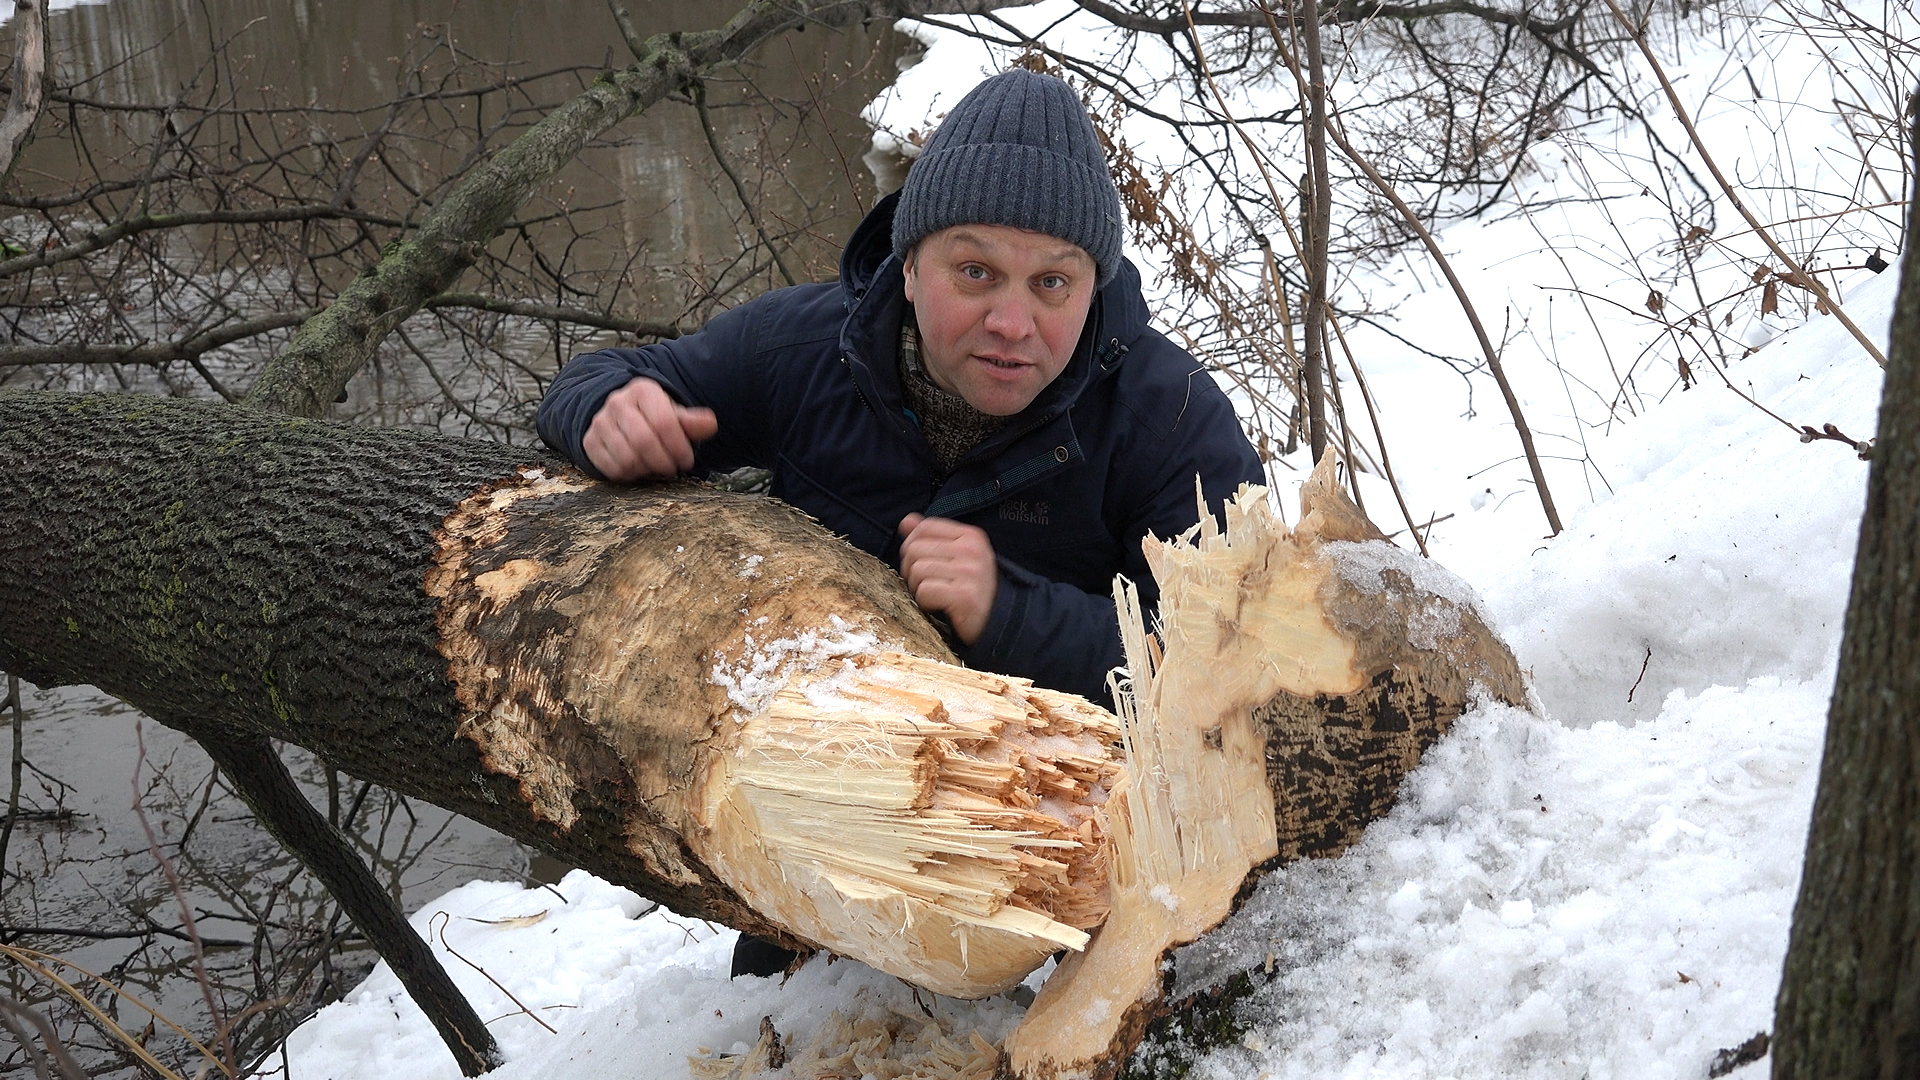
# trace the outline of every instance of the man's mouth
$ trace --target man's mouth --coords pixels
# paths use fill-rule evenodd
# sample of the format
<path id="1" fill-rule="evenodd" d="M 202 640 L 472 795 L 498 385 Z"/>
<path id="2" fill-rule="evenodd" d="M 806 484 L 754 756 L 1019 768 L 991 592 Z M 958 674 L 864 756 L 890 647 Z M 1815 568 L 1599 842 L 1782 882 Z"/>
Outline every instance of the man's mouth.
<path id="1" fill-rule="evenodd" d="M 990 366 L 1000 370 L 1015 371 L 1030 365 L 1022 361 L 1005 359 L 975 354 L 977 359 Z"/>

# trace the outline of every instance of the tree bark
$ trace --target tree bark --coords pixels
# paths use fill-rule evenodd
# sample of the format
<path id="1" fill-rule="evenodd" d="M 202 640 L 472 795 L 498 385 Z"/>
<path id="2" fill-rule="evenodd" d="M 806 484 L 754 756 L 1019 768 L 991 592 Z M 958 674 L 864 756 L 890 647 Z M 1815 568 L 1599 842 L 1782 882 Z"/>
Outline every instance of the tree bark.
<path id="1" fill-rule="evenodd" d="M 1920 284 L 1920 191 L 1915 191 L 1892 326 L 1880 418 L 1818 788 L 1776 1011 L 1772 1074 L 1778 1080 L 1920 1077 L 1920 578 Z"/>
<path id="2" fill-rule="evenodd" d="M 0 511 L 0 667 L 45 685 L 92 682 L 231 757 L 272 737 L 305 745 L 339 768 L 467 815 L 677 909 L 795 946 L 824 946 L 950 996 L 982 996 L 1012 985 L 1061 947 L 1082 951 L 1058 972 L 1007 1049 L 1019 1076 L 1114 1075 L 1150 1022 L 1179 1006 L 1162 995 L 1161 959 L 1224 920 L 1256 874 L 1286 859 L 1337 853 L 1392 804 L 1400 779 L 1482 688 L 1500 701 L 1525 702 L 1519 668 L 1445 571 L 1387 544 L 1338 489 L 1330 453 L 1303 492 L 1301 526 L 1289 531 L 1254 487 L 1180 539 L 1147 542 L 1161 597 L 1158 635 L 1147 635 L 1129 587 L 1120 588 L 1131 675 L 1119 687 L 1120 716 L 1013 679 L 959 668 L 893 572 L 782 504 L 685 483 L 628 488 L 591 482 L 539 451 L 395 430 L 371 430 L 188 401 L 23 392 L 0 394 L 0 470 L 16 495 Z"/>
<path id="3" fill-rule="evenodd" d="M 464 1076 L 480 1076 L 504 1060 L 492 1035 L 424 940 L 412 928 L 393 896 L 382 889 L 345 836 L 307 800 L 268 739 L 208 739 L 200 743 L 264 828 L 319 879 L 387 963 L 448 1046 Z"/>
<path id="4" fill-rule="evenodd" d="M 1320 15 L 1316 0 L 1309 0 L 1297 8 L 1306 64 L 1308 99 L 1308 166 L 1302 212 L 1308 292 L 1304 309 L 1305 332 L 1303 363 L 1309 401 L 1308 413 L 1311 451 L 1316 462 L 1323 456 L 1328 440 L 1324 383 L 1333 370 L 1327 362 L 1326 331 L 1328 310 L 1329 236 L 1331 225 L 1331 181 L 1328 172 L 1326 145 L 1326 79 L 1320 37 Z M 1353 490 L 1359 491 L 1356 477 Z"/>

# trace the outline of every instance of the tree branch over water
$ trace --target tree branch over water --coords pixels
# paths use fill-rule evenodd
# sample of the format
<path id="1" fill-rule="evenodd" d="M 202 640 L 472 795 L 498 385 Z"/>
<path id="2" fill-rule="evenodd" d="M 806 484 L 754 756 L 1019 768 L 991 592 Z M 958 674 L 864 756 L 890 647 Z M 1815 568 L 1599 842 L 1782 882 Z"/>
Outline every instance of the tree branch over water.
<path id="1" fill-rule="evenodd" d="M 266 367 L 245 398 L 247 404 L 305 416 L 321 416 L 392 329 L 457 280 L 527 198 L 602 133 L 669 95 L 687 89 L 704 72 L 738 60 L 772 36 L 808 25 L 839 28 L 867 21 L 935 14 L 973 14 L 1029 4 L 1033 0 L 755 0 L 717 31 L 658 34 L 641 43 L 634 66 L 605 75 L 584 93 L 559 107 L 491 159 L 467 173 L 422 221 L 420 228 L 355 280 L 325 312 L 304 324 L 290 347 Z"/>

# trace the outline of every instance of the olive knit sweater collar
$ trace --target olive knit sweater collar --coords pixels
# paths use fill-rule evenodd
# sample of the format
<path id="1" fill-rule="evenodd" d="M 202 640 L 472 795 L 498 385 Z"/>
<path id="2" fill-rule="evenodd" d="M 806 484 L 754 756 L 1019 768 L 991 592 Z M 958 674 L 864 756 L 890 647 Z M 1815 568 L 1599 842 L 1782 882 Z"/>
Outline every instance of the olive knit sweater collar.
<path id="1" fill-rule="evenodd" d="M 911 306 L 902 322 L 898 353 L 898 362 L 904 403 L 944 470 L 951 471 L 971 449 L 1006 425 L 1012 417 L 992 416 L 978 411 L 963 398 L 939 387 L 926 372 L 920 353 L 920 336 Z"/>

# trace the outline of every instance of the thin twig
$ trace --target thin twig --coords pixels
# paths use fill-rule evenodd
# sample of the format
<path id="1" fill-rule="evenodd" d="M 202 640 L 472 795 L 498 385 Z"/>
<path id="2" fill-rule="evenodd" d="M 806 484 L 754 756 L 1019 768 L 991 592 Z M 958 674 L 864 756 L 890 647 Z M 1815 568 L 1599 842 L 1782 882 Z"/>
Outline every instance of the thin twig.
<path id="1" fill-rule="evenodd" d="M 696 80 L 691 83 L 690 92 L 701 126 L 715 161 L 732 184 L 737 196 L 762 243 L 767 249 L 786 283 L 791 286 L 799 283 L 786 264 L 778 249 L 762 224 L 742 180 L 725 155 L 707 109 L 704 80 Z"/>
<path id="2" fill-rule="evenodd" d="M 644 337 L 670 339 L 682 336 L 686 331 L 670 322 L 627 318 L 586 308 L 547 304 L 486 296 L 481 294 L 446 292 L 424 301 L 421 306 L 426 309 L 467 308 L 546 321 L 565 322 Z"/>
<path id="3" fill-rule="evenodd" d="M 199 331 L 177 342 L 130 345 L 93 345 L 83 344 L 27 345 L 0 348 L 0 368 L 24 366 L 70 364 L 131 364 L 155 366 L 183 359 L 189 361 L 207 378 L 214 389 L 230 401 L 236 398 L 200 367 L 200 357 L 207 353 L 255 336 L 298 325 L 321 309 L 310 309 L 270 313 Z"/>
<path id="4" fill-rule="evenodd" d="M 38 1013 L 8 996 L 0 995 L 0 1024 L 4 1024 L 31 1057 L 37 1077 L 41 1080 L 54 1080 L 53 1071 L 48 1068 L 47 1058 L 51 1056 L 53 1069 L 57 1070 L 62 1080 L 86 1080 L 86 1075 L 62 1043 L 50 1024 Z M 29 1038 L 26 1032 L 18 1026 L 20 1021 L 30 1024 L 38 1033 L 46 1048 L 44 1054 Z"/>
<path id="5" fill-rule="evenodd" d="M 185 932 L 172 928 L 155 925 L 136 929 L 111 930 L 34 926 L 14 926 L 0 925 L 0 937 L 10 941 L 25 937 L 64 937 L 95 940 L 145 939 L 160 936 L 186 941 L 193 940 Z M 252 944 L 251 940 L 203 938 L 201 943 L 213 947 L 245 947 Z"/>
<path id="6" fill-rule="evenodd" d="M 49 982 L 86 1011 L 109 1036 L 123 1045 L 143 1063 L 165 1080 L 184 1080 L 179 1073 L 167 1067 L 145 1049 L 144 1044 L 122 1028 L 85 992 L 53 971 L 47 964 L 55 963 L 76 971 L 104 987 L 116 996 L 147 1013 L 153 1020 L 170 1028 L 225 1076 L 234 1075 L 213 1051 L 197 1040 L 186 1029 L 108 979 L 61 957 L 38 950 L 0 944 L 0 955 L 12 960 Z"/>
<path id="7" fill-rule="evenodd" d="M 1491 372 L 1502 393 L 1518 432 L 1542 505 L 1553 535 L 1559 535 L 1563 527 L 1549 491 L 1532 435 L 1498 356 L 1463 285 L 1429 230 L 1393 187 L 1346 139 L 1339 125 L 1336 113 L 1327 130 L 1329 136 L 1348 158 L 1365 173 L 1375 186 L 1396 208 L 1422 241 L 1451 286 L 1475 333 Z"/>
<path id="8" fill-rule="evenodd" d="M 177 868 L 161 851 L 157 837 L 144 811 L 139 772 L 147 763 L 143 723 L 136 719 L 135 729 L 138 754 L 135 771 L 131 784 L 134 796 L 132 808 L 148 842 L 150 852 L 160 867 L 179 906 L 182 924 L 192 943 L 192 966 L 222 1051 L 222 1066 L 229 1076 L 236 1074 L 238 1067 L 230 1039 L 231 1032 L 216 998 L 204 964 L 205 944 L 200 937 Z"/>
<path id="9" fill-rule="evenodd" d="M 1809 273 L 1776 242 L 1771 233 L 1749 210 L 1723 174 L 1695 128 L 1688 112 L 1680 100 L 1662 65 L 1647 43 L 1644 27 L 1634 25 L 1613 0 L 1605 0 L 1615 17 L 1628 32 L 1653 70 L 1676 116 L 1717 183 L 1735 208 L 1776 257 L 1808 288 L 1814 293 L 1880 367 L 1885 368 L 1888 361 L 1876 344 L 1857 326 L 1813 275 Z"/>
<path id="10" fill-rule="evenodd" d="M 1338 342 L 1359 387 L 1380 450 L 1381 466 L 1405 521 L 1423 557 L 1430 557 L 1425 540 L 1414 523 L 1400 486 L 1392 470 L 1381 427 L 1370 390 L 1344 335 L 1338 320 L 1329 320 Z"/>
<path id="11" fill-rule="evenodd" d="M 435 912 L 433 918 L 439 920 L 437 928 L 441 947 L 456 958 L 479 973 L 511 1000 L 520 1012 L 530 1017 L 551 1033 L 558 1034 L 555 1029 L 522 1003 L 515 995 L 483 968 L 467 958 L 452 947 L 446 938 L 446 929 L 451 917 L 446 911 Z M 430 919 L 430 933 L 436 928 Z"/>
<path id="12" fill-rule="evenodd" d="M 1647 647 L 1642 667 L 1633 685 L 1630 689 L 1627 696 L 1627 702 L 1632 703 L 1635 695 L 1645 675 L 1651 660 L 1651 648 Z"/>

